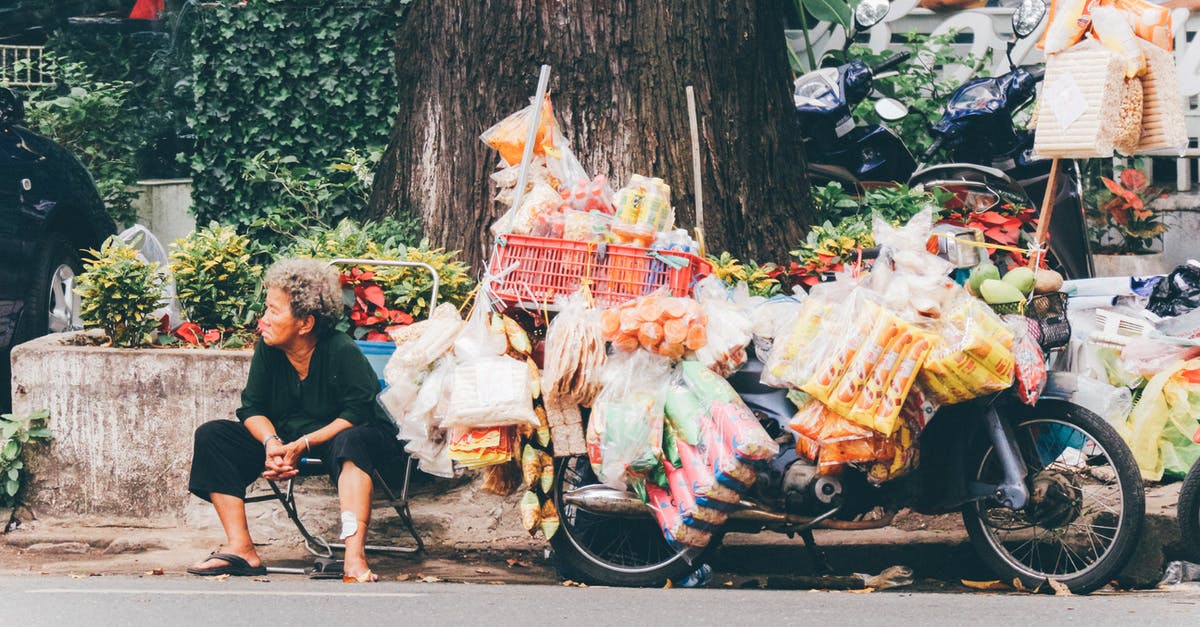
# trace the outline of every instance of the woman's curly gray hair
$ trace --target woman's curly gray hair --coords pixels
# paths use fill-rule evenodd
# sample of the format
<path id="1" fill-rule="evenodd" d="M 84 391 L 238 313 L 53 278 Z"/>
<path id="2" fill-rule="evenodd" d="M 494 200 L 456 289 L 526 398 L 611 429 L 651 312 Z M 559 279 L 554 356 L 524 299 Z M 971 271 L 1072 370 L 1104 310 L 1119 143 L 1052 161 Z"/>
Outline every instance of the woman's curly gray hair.
<path id="1" fill-rule="evenodd" d="M 293 317 L 300 318 L 310 315 L 314 316 L 314 329 L 319 335 L 332 328 L 338 321 L 342 314 L 343 304 L 339 276 L 336 270 L 319 260 L 307 258 L 294 258 L 279 261 L 270 267 L 264 278 L 264 284 L 267 289 L 277 288 L 287 293 Z"/>

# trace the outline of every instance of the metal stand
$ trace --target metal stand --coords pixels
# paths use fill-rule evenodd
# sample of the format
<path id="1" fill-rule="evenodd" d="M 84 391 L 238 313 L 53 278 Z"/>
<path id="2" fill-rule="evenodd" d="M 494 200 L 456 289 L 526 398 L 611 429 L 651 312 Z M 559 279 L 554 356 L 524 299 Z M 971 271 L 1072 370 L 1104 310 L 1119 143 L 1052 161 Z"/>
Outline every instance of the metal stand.
<path id="1" fill-rule="evenodd" d="M 424 551 L 424 544 L 414 525 L 409 505 L 409 495 L 410 479 L 413 469 L 413 460 L 410 456 L 406 461 L 402 488 L 398 498 L 377 468 L 372 471 L 373 482 L 388 496 L 383 502 L 395 510 L 402 524 L 414 542 L 414 546 L 396 546 L 368 545 L 364 547 L 366 551 L 376 553 L 415 555 Z M 309 531 L 300 519 L 294 493 L 294 479 L 288 479 L 285 487 L 281 489 L 280 482 L 268 481 L 272 493 L 245 498 L 245 503 L 253 503 L 277 500 L 304 539 L 305 546 L 309 553 L 318 558 L 332 558 L 334 550 L 345 550 L 344 543 L 331 543 Z M 268 568 L 269 572 L 304 574 L 304 569 Z M 319 464 L 320 460 L 308 459 L 309 464 Z"/>

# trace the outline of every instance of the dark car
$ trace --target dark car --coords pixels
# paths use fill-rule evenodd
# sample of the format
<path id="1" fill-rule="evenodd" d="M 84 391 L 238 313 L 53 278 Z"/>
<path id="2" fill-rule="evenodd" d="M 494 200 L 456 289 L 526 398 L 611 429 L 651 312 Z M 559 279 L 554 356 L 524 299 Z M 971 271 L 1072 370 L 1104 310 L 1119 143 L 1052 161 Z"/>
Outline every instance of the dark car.
<path id="1" fill-rule="evenodd" d="M 75 278 L 82 270 L 81 249 L 95 248 L 116 231 L 116 225 L 109 216 L 92 178 L 79 160 L 58 144 L 21 126 L 23 115 L 22 100 L 16 92 L 0 87 L 0 410 L 7 411 L 11 408 L 11 348 L 17 344 L 48 333 L 65 331 L 78 325 L 77 297 L 73 292 Z"/>

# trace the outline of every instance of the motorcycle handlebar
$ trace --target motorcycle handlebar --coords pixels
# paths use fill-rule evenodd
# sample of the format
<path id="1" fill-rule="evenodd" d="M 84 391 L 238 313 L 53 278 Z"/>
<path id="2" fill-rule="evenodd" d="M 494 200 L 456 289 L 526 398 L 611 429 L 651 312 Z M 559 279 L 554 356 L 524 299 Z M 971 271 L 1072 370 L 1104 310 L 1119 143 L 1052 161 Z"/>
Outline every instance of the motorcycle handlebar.
<path id="1" fill-rule="evenodd" d="M 1024 69 L 1032 76 L 1035 81 L 1040 81 L 1044 78 L 1045 72 L 1045 67 L 1042 65 L 1038 65 L 1034 66 L 1028 66 Z"/>
<path id="2" fill-rule="evenodd" d="M 895 54 L 876 65 L 871 67 L 872 75 L 888 71 L 897 67 L 911 57 L 911 52 L 900 52 Z"/>
<path id="3" fill-rule="evenodd" d="M 939 149 L 941 148 L 945 141 L 945 137 L 939 135 L 934 141 L 932 145 L 922 154 L 921 159 L 922 162 L 928 162 L 933 159 Z"/>

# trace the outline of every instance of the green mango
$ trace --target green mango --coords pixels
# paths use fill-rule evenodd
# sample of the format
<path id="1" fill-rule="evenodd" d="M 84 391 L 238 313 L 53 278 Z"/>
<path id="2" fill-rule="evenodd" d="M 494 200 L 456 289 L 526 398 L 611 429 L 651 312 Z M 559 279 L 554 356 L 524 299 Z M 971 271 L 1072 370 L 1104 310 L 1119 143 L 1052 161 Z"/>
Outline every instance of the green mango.
<path id="1" fill-rule="evenodd" d="M 1000 280 L 999 269 L 992 263 L 984 262 L 971 270 L 968 281 L 971 291 L 976 294 L 980 294 L 980 285 L 986 280 Z"/>
<path id="2" fill-rule="evenodd" d="M 980 285 L 980 293 L 987 304 L 1005 304 L 1018 302 L 1024 300 L 1024 295 L 1014 286 L 1001 280 L 990 279 L 983 281 Z"/>
<path id="3" fill-rule="evenodd" d="M 1003 277 L 1003 281 L 1017 288 L 1023 294 L 1027 296 L 1032 292 L 1036 284 L 1036 277 L 1034 271 L 1027 267 L 1019 267 L 1011 270 Z"/>

